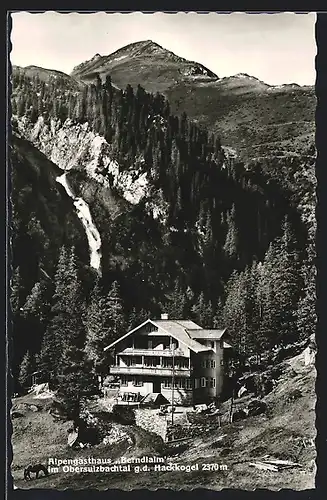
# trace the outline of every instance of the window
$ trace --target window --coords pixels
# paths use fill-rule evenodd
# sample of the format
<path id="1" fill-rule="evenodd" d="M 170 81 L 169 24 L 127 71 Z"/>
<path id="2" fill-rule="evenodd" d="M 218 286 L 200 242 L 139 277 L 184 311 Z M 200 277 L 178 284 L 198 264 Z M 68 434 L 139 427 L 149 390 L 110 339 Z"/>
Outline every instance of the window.
<path id="1" fill-rule="evenodd" d="M 152 339 L 148 339 L 148 349 L 153 349 L 153 340 Z"/>
<path id="2" fill-rule="evenodd" d="M 192 389 L 192 380 L 190 379 L 185 379 L 185 388 L 188 389 Z"/>
<path id="3" fill-rule="evenodd" d="M 121 386 L 128 386 L 128 378 L 126 377 L 122 377 L 121 380 Z"/>
<path id="4" fill-rule="evenodd" d="M 184 358 L 176 358 L 175 362 L 175 366 L 179 368 L 188 368 L 189 366 L 189 360 Z"/>
<path id="5" fill-rule="evenodd" d="M 209 346 L 210 344 L 211 348 L 214 348 L 214 341 L 210 341 Z"/>
<path id="6" fill-rule="evenodd" d="M 211 359 L 205 359 L 201 361 L 201 366 L 202 368 L 211 369 L 209 368 L 214 369 L 216 366 L 216 361 Z"/>
<path id="7" fill-rule="evenodd" d="M 207 387 L 208 383 L 208 378 L 206 377 L 201 377 L 201 387 Z"/>
<path id="8" fill-rule="evenodd" d="M 142 358 L 139 356 L 132 356 L 134 357 L 126 358 L 126 365 L 129 366 L 133 366 L 138 365 L 142 363 Z"/>
<path id="9" fill-rule="evenodd" d="M 166 378 L 168 379 L 163 379 L 163 380 L 162 384 L 164 388 L 168 389 L 172 388 L 172 383 L 171 379 L 170 379 Z"/>
<path id="10" fill-rule="evenodd" d="M 136 376 L 133 380 L 133 386 L 139 387 L 143 386 L 143 382 L 140 378 L 136 378 Z"/>
<path id="11" fill-rule="evenodd" d="M 172 358 L 163 358 L 163 367 L 168 368 L 172 368 Z"/>
<path id="12" fill-rule="evenodd" d="M 160 359 L 156 357 L 145 357 L 144 362 L 145 366 L 150 367 L 155 367 L 159 365 L 160 363 Z"/>
<path id="13" fill-rule="evenodd" d="M 210 387 L 213 388 L 216 386 L 216 382 L 215 378 L 210 378 Z"/>
<path id="14" fill-rule="evenodd" d="M 220 364 L 222 367 L 224 364 L 224 363 L 223 359 L 221 359 Z"/>
<path id="15" fill-rule="evenodd" d="M 193 385 L 193 383 L 191 379 L 177 378 L 175 378 L 174 385 L 175 388 L 179 389 L 183 388 L 188 389 L 192 389 Z M 162 387 L 166 389 L 172 389 L 172 380 L 171 378 L 167 378 L 162 380 Z"/>

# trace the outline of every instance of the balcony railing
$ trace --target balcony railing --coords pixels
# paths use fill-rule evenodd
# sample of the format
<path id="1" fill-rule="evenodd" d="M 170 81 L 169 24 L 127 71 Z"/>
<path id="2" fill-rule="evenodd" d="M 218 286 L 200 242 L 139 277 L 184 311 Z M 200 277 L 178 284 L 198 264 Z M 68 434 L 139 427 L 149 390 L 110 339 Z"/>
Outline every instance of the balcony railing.
<path id="1" fill-rule="evenodd" d="M 172 376 L 173 372 L 173 367 L 155 367 L 133 366 L 110 366 L 110 374 L 117 374 L 146 375 L 169 376 Z M 191 370 L 188 368 L 175 367 L 174 372 L 175 376 L 184 376 L 189 377 L 191 374 Z"/>
<path id="2" fill-rule="evenodd" d="M 172 357 L 173 352 L 172 349 L 166 349 L 162 350 L 156 349 L 150 349 L 142 348 L 144 349 L 135 348 L 129 347 L 131 348 L 127 348 L 122 351 L 117 352 L 118 355 L 133 355 L 137 356 L 140 355 L 160 357 L 160 356 L 167 357 Z M 178 348 L 174 350 L 174 356 L 183 357 L 189 357 L 189 356 L 185 354 L 182 350 Z"/>

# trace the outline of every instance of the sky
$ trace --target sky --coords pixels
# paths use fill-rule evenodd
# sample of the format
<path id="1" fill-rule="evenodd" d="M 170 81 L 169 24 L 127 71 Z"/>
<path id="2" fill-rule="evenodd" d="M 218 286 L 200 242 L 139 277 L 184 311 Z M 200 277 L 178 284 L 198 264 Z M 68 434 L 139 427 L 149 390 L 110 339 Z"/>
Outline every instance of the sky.
<path id="1" fill-rule="evenodd" d="M 301 85 L 313 85 L 315 81 L 315 63 L 316 47 L 314 30 L 316 17 L 316 13 L 300 14 L 291 13 L 257 14 L 235 13 L 230 14 L 214 13 L 167 13 L 157 12 L 153 14 L 137 12 L 131 13 L 61 13 L 50 11 L 40 14 L 23 11 L 12 13 L 12 30 L 11 34 L 12 50 L 10 55 L 11 63 L 19 66 L 36 65 L 46 68 L 59 70 L 69 74 L 75 66 L 91 58 L 97 53 L 107 55 L 130 43 L 150 39 L 184 58 L 201 63 L 220 77 L 230 76 L 239 73 L 247 73 L 260 79 L 269 84 L 297 83 Z"/>

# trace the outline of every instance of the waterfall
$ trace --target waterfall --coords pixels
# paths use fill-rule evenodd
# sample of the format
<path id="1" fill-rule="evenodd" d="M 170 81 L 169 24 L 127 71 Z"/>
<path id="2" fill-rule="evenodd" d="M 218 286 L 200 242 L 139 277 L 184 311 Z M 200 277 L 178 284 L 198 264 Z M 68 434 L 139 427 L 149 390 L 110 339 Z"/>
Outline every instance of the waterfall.
<path id="1" fill-rule="evenodd" d="M 99 233 L 92 219 L 88 204 L 81 198 L 75 196 L 71 189 L 66 178 L 67 172 L 56 178 L 56 181 L 62 185 L 65 189 L 69 197 L 71 197 L 76 208 L 77 214 L 81 221 L 85 229 L 86 234 L 88 241 L 90 253 L 90 266 L 97 270 L 99 272 L 101 272 L 101 238 Z"/>

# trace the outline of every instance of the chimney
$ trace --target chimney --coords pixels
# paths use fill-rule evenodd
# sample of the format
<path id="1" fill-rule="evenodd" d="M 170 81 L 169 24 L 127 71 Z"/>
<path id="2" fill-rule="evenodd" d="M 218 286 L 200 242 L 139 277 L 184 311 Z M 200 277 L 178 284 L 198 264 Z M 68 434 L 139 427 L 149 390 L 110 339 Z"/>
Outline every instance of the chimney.
<path id="1" fill-rule="evenodd" d="M 168 320 L 168 314 L 166 313 L 162 313 L 161 316 L 161 320 Z"/>

